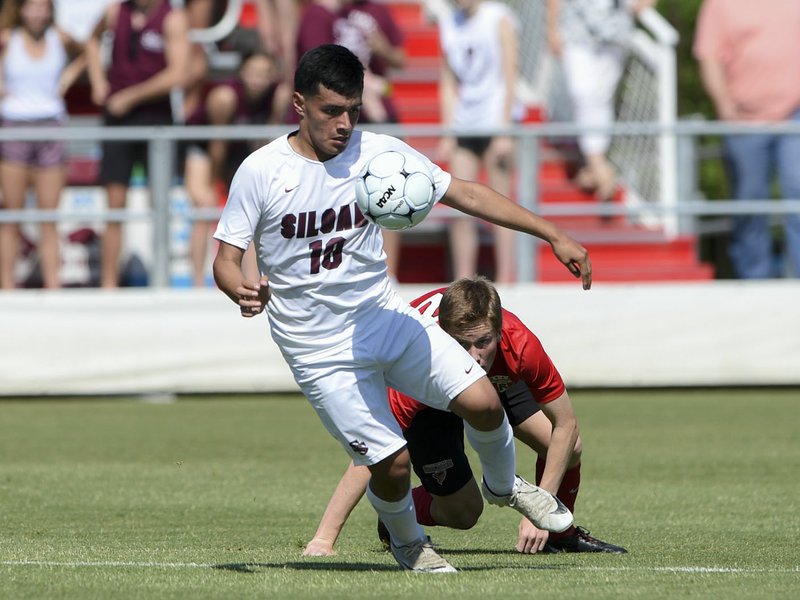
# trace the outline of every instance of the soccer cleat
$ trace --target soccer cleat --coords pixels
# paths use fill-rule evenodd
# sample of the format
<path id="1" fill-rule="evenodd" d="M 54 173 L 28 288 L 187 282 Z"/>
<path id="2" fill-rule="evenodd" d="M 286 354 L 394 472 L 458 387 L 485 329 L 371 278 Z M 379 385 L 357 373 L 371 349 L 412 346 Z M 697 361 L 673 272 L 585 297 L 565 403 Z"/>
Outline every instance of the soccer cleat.
<path id="1" fill-rule="evenodd" d="M 377 524 L 377 533 L 383 550 L 388 551 L 390 550 L 390 543 L 391 545 L 390 536 L 388 530 L 380 519 L 378 519 Z"/>
<path id="2" fill-rule="evenodd" d="M 424 538 L 403 546 L 396 546 L 390 542 L 390 549 L 392 554 L 402 568 L 413 572 L 422 573 L 452 573 L 458 571 L 435 551 L 428 536 Z"/>
<path id="3" fill-rule="evenodd" d="M 508 506 L 515 509 L 539 528 L 552 532 L 563 532 L 573 524 L 573 517 L 570 511 L 559 499 L 543 489 L 533 485 L 517 475 L 511 495 L 499 496 L 490 491 L 484 479 L 482 485 L 483 495 L 489 503 L 499 506 Z"/>
<path id="4" fill-rule="evenodd" d="M 548 553 L 557 553 L 566 552 L 573 553 L 584 552 L 605 553 L 624 554 L 628 552 L 625 548 L 608 543 L 591 536 L 587 530 L 579 526 L 576 526 L 573 533 L 567 535 L 557 536 L 551 536 L 541 552 Z"/>

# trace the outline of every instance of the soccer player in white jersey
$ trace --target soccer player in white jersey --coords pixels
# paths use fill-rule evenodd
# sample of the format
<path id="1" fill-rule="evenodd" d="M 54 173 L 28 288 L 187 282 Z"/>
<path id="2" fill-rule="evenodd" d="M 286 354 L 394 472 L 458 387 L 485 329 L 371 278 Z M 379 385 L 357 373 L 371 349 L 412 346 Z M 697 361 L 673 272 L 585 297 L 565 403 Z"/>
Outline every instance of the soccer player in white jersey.
<path id="1" fill-rule="evenodd" d="M 511 506 L 544 530 L 563 531 L 572 524 L 572 515 L 556 497 L 516 476 L 513 434 L 497 394 L 477 362 L 434 322 L 406 304 L 392 289 L 387 274 L 380 229 L 366 221 L 355 204 L 355 179 L 367 160 L 382 151 L 394 149 L 417 154 L 434 173 L 437 200 L 453 208 L 549 241 L 556 257 L 589 289 L 592 280 L 587 250 L 555 226 L 485 186 L 452 177 L 397 138 L 356 130 L 363 87 L 363 68 L 357 57 L 339 45 L 323 45 L 304 54 L 295 72 L 293 106 L 300 119 L 299 129 L 274 141 L 251 154 L 237 171 L 215 237 L 221 243 L 213 265 L 217 286 L 238 305 L 242 315 L 250 318 L 266 309 L 272 333 L 299 386 L 326 427 L 357 465 L 366 465 L 372 474 L 367 496 L 390 534 L 394 556 L 402 568 L 422 572 L 451 572 L 456 569 L 438 555 L 416 521 L 410 486 L 410 462 L 403 435 L 388 406 L 387 385 L 440 409 L 449 410 L 464 419 L 466 436 L 478 455 L 483 470 L 483 495 L 492 505 Z M 255 246 L 262 279 L 249 281 L 242 271 L 242 258 L 251 241 Z"/>

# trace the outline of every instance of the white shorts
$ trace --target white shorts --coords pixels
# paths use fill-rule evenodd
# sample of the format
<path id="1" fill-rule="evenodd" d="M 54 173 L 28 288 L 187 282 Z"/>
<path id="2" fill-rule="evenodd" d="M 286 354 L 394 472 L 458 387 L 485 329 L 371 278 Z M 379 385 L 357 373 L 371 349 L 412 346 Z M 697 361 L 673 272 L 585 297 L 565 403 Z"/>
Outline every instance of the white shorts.
<path id="1" fill-rule="evenodd" d="M 485 374 L 472 357 L 434 322 L 398 298 L 396 303 L 381 310 L 377 316 L 355 329 L 352 346 L 345 349 L 337 348 L 336 353 L 307 365 L 289 364 L 296 381 L 327 429 L 348 452 L 355 464 L 362 465 L 376 464 L 405 446 L 403 435 L 388 405 L 387 385 L 429 406 L 446 411 L 451 400 Z"/>

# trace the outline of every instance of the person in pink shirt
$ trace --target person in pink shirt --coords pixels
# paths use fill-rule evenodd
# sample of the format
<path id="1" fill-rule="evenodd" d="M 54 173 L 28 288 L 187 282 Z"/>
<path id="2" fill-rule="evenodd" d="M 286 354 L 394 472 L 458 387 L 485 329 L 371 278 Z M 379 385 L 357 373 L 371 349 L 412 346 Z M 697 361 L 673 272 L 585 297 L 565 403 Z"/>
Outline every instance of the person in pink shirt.
<path id="1" fill-rule="evenodd" d="M 694 46 L 694 56 L 699 62 L 702 82 L 713 103 L 719 120 L 734 122 L 800 121 L 800 3 L 795 0 L 770 0 L 767 6 L 748 0 L 704 0 L 699 13 Z M 773 172 L 777 175 L 783 198 L 800 200 L 800 136 L 771 133 L 729 135 L 724 139 L 724 153 L 735 198 L 743 200 L 761 200 L 770 198 Z M 737 276 L 746 279 L 778 277 L 772 252 L 773 244 L 768 215 L 737 216 L 729 251 Z M 795 276 L 800 276 L 800 214 L 784 216 L 786 255 Z"/>

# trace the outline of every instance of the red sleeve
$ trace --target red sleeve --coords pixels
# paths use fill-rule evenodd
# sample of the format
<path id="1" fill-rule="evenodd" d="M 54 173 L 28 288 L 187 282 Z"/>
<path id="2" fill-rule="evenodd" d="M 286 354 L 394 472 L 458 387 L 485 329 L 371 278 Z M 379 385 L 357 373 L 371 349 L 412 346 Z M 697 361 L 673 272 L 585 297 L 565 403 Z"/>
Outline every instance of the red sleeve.
<path id="1" fill-rule="evenodd" d="M 427 406 L 400 392 L 390 388 L 388 391 L 389 403 L 390 407 L 395 418 L 403 431 L 409 427 L 415 415 L 421 410 L 427 408 Z"/>
<path id="2" fill-rule="evenodd" d="M 558 371 L 543 347 L 538 337 L 532 332 L 511 312 L 503 310 L 503 322 L 500 352 L 504 360 L 510 377 L 515 381 L 524 381 L 536 401 L 542 404 L 550 402 L 561 396 L 567 389 Z"/>

